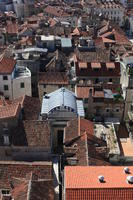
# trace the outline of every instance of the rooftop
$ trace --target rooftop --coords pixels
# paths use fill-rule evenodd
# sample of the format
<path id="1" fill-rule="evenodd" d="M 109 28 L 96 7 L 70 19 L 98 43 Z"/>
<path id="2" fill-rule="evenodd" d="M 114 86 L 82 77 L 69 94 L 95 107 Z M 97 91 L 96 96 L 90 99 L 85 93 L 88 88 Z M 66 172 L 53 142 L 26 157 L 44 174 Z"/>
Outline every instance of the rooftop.
<path id="1" fill-rule="evenodd" d="M 41 147 L 45 147 L 46 149 L 50 149 L 51 145 L 50 144 L 50 126 L 48 121 L 44 121 L 43 119 L 43 121 L 31 120 L 26 120 L 28 121 L 24 121 L 24 127 L 27 140 L 28 146 L 30 146 L 34 147 L 32 146 L 36 147 L 34 146 Z"/>
<path id="2" fill-rule="evenodd" d="M 77 62 L 76 67 L 76 76 L 88 76 L 97 77 L 101 76 L 106 77 L 104 76 L 111 77 L 120 77 L 120 63 L 116 62 L 112 65 L 112 63 L 108 64 L 110 63 L 102 63 L 97 62 L 93 63 L 87 62 L 87 67 L 85 68 L 80 68 L 79 62 Z M 110 66 L 112 67 L 110 71 L 109 69 L 109 66 Z"/>
<path id="3" fill-rule="evenodd" d="M 133 176 L 133 166 L 129 167 L 130 173 L 128 174 L 127 175 L 124 171 L 124 167 L 122 166 L 99 166 L 101 167 L 95 166 L 75 166 L 71 167 L 65 167 L 65 185 L 66 189 L 76 189 L 80 188 L 81 189 L 85 188 L 88 189 L 93 188 L 101 189 L 121 188 L 121 189 L 128 188 L 132 188 L 133 190 L 133 184 L 129 184 L 127 181 L 127 176 Z M 100 175 L 104 176 L 105 181 L 102 183 L 98 180 L 98 176 L 100 176 Z M 132 190 L 132 194 L 133 196 L 133 192 Z"/>
<path id="4" fill-rule="evenodd" d="M 62 85 L 68 85 L 68 79 L 65 72 L 54 72 L 48 71 L 50 72 L 39 73 L 39 84 L 46 84 L 55 85 L 53 84 Z"/>
<path id="5" fill-rule="evenodd" d="M 122 149 L 122 151 L 124 156 L 133 156 L 133 145 L 130 138 L 122 138 L 121 137 L 120 142 Z"/>
<path id="6" fill-rule="evenodd" d="M 13 58 L 8 58 L 4 57 L 0 59 L 0 74 L 11 74 L 13 72 L 16 62 Z"/>
<path id="7" fill-rule="evenodd" d="M 53 113 L 57 108 L 57 110 L 64 109 L 79 115 L 80 116 L 84 116 L 84 112 L 83 103 L 82 101 L 76 99 L 76 95 L 72 92 L 67 89 L 62 87 L 62 88 L 59 89 L 43 97 L 42 108 L 41 112 L 42 116 L 44 114 Z"/>
<path id="8" fill-rule="evenodd" d="M 96 137 L 100 138 L 106 141 L 107 145 L 107 146 L 109 149 L 109 154 L 115 154 L 120 155 L 120 151 L 118 143 L 116 134 L 113 124 L 110 123 L 110 124 L 95 123 L 94 128 L 95 126 L 94 131 L 94 133 Z"/>
<path id="9" fill-rule="evenodd" d="M 10 118 L 13 117 L 17 117 L 19 113 L 21 108 L 19 103 L 13 103 L 9 105 L 7 105 L 0 107 L 0 119 Z"/>

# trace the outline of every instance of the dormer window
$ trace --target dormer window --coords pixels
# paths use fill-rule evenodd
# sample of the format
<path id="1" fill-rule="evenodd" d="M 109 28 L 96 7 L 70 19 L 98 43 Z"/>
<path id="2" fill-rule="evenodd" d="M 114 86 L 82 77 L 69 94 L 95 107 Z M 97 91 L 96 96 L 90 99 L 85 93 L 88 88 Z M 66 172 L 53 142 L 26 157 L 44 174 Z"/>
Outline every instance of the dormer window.
<path id="1" fill-rule="evenodd" d="M 110 63 L 106 63 L 106 66 L 109 71 L 113 71 L 114 68 L 115 70 L 115 63 L 111 62 Z"/>
<path id="2" fill-rule="evenodd" d="M 94 71 L 99 71 L 100 67 L 101 69 L 101 64 L 99 63 L 91 63 L 91 66 Z"/>
<path id="3" fill-rule="evenodd" d="M 3 78 L 3 80 L 8 80 L 8 76 L 6 75 L 4 75 Z"/>
<path id="4" fill-rule="evenodd" d="M 85 62 L 79 62 L 79 69 L 83 70 L 81 69 L 87 69 L 87 63 Z"/>

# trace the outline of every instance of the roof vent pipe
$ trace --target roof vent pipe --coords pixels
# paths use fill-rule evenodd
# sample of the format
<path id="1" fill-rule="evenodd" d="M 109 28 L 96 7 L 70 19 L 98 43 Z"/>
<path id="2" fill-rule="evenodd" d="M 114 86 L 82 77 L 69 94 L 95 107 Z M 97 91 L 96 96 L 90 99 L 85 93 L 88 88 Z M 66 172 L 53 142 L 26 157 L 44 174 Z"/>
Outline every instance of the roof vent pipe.
<path id="1" fill-rule="evenodd" d="M 133 184 L 133 176 L 128 176 L 127 178 L 127 182 L 130 184 Z"/>
<path id="2" fill-rule="evenodd" d="M 104 177 L 105 176 L 102 175 L 98 176 L 98 178 L 99 182 L 103 183 L 104 181 Z"/>
<path id="3" fill-rule="evenodd" d="M 130 173 L 130 171 L 128 167 L 125 167 L 124 170 L 125 173 L 128 174 Z"/>

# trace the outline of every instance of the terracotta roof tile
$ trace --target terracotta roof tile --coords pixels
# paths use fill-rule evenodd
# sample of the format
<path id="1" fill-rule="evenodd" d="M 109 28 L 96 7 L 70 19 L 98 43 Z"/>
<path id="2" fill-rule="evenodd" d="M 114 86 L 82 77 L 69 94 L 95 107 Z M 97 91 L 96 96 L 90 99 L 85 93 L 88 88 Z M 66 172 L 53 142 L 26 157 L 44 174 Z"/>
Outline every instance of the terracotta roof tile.
<path id="1" fill-rule="evenodd" d="M 113 77 L 120 77 L 120 63 L 116 62 L 114 63 L 115 67 L 112 71 L 109 71 L 106 65 L 106 63 L 102 63 L 100 64 L 101 66 L 102 67 L 98 69 L 100 70 L 95 71 L 93 68 L 92 70 L 91 63 L 87 63 L 87 68 L 85 68 L 81 70 L 79 67 L 78 62 L 76 65 L 76 74 L 77 76 L 81 76 L 96 77 L 100 77 L 98 76 L 102 77 L 100 76 L 107 77 L 105 76 L 110 77 L 110 76 Z"/>
<path id="2" fill-rule="evenodd" d="M 13 117 L 17 117 L 18 113 L 20 112 L 21 108 L 20 104 L 14 104 L 16 103 L 8 105 L 7 105 L 0 107 L 0 119 L 9 118 Z"/>
<path id="3" fill-rule="evenodd" d="M 17 34 L 18 32 L 18 26 L 16 22 L 8 21 L 7 20 L 6 32 L 9 34 Z"/>
<path id="4" fill-rule="evenodd" d="M 76 94 L 78 98 L 88 98 L 90 93 L 90 89 L 94 90 L 93 89 L 93 87 L 87 86 L 89 87 L 85 86 L 77 86 L 76 89 Z"/>
<path id="5" fill-rule="evenodd" d="M 93 68 L 101 68 L 101 64 L 99 63 L 93 63 L 92 61 L 91 66 Z"/>
<path id="6" fill-rule="evenodd" d="M 31 185 L 30 196 L 29 200 L 53 200 L 55 199 L 54 195 L 54 191 L 53 180 L 45 180 L 41 181 L 32 181 Z"/>
<path id="7" fill-rule="evenodd" d="M 19 184 L 13 189 L 12 193 L 12 197 L 15 199 L 20 200 L 27 199 L 28 193 L 28 189 L 29 181 L 23 181 L 23 182 Z"/>
<path id="8" fill-rule="evenodd" d="M 44 73 L 39 73 L 39 84 L 46 84 L 55 85 L 53 84 L 62 85 L 68 85 L 68 79 L 66 75 L 66 73 L 62 72 L 42 72 Z"/>
<path id="9" fill-rule="evenodd" d="M 20 103 L 21 107 L 22 109 L 23 107 L 23 114 L 24 120 L 34 120 L 38 119 L 39 114 L 41 109 L 40 102 L 39 98 L 33 97 L 31 97 L 26 95 L 24 96 L 23 96 L 13 100 L 12 102 L 15 103 Z"/>
<path id="10" fill-rule="evenodd" d="M 126 179 L 129 174 L 126 174 L 124 171 L 124 167 L 122 166 L 99 166 L 101 167 L 95 166 L 88 166 L 84 167 L 80 166 L 75 166 L 77 167 L 65 167 L 65 182 L 66 188 L 76 189 L 80 188 L 81 189 L 86 188 L 90 189 L 94 188 L 101 189 L 117 188 L 118 189 L 131 188 L 133 189 L 133 185 L 128 183 L 127 183 Z M 105 181 L 104 183 L 100 183 L 98 179 L 98 176 L 103 174 Z M 130 171 L 130 175 L 133 176 L 133 167 L 131 166 L 129 167 Z M 132 191 L 132 196 L 133 194 L 133 190 Z"/>
<path id="11" fill-rule="evenodd" d="M 26 121 L 24 121 L 24 127 L 27 140 L 28 146 L 35 146 L 42 147 L 42 146 L 48 149 L 50 149 L 51 146 L 50 141 L 50 129 L 49 122 L 47 121 L 28 120 Z"/>
<path id="12" fill-rule="evenodd" d="M 80 70 L 82 68 L 87 68 L 87 63 L 85 62 L 79 62 L 79 66 Z"/>
<path id="13" fill-rule="evenodd" d="M 0 74 L 11 74 L 15 66 L 16 62 L 13 58 L 9 58 L 3 57 L 0 61 Z"/>
<path id="14" fill-rule="evenodd" d="M 0 174 L 1 178 L 0 179 L 0 189 L 3 188 L 10 188 L 10 180 L 12 180 L 12 178 L 26 179 L 27 178 L 27 174 L 31 173 L 35 174 L 38 178 L 38 179 L 42 180 L 47 179 L 52 179 L 52 163 L 50 162 L 24 162 L 4 161 L 0 161 Z"/>
<path id="15" fill-rule="evenodd" d="M 104 98 L 104 91 L 95 91 L 93 97 L 98 98 Z"/>

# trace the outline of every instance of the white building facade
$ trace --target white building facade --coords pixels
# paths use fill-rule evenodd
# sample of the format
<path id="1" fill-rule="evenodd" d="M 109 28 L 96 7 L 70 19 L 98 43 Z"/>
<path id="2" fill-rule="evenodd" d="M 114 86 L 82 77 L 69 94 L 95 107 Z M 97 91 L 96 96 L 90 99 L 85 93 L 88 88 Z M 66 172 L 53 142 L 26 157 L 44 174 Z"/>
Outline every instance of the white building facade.
<path id="1" fill-rule="evenodd" d="M 0 74 L 0 92 L 2 92 L 6 99 L 10 99 L 10 100 L 18 98 L 24 95 L 32 96 L 31 95 L 31 73 L 29 69 L 24 67 L 18 67 L 17 64 L 12 72 L 13 73 L 7 74 Z"/>

